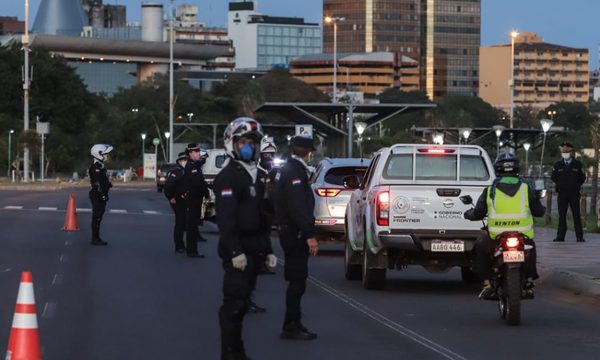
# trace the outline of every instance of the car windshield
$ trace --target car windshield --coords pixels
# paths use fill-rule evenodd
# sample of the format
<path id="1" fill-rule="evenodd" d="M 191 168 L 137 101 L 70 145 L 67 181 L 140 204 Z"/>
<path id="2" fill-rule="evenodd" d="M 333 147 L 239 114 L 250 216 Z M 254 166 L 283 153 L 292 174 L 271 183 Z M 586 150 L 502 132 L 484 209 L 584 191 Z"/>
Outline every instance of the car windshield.
<path id="1" fill-rule="evenodd" d="M 453 154 L 442 155 L 438 154 L 433 155 L 429 154 L 416 154 L 416 169 L 415 180 L 430 180 L 449 181 L 456 180 L 457 174 L 457 156 Z M 413 176 L 413 154 L 396 154 L 389 157 L 384 172 L 384 177 L 389 179 L 412 180 Z M 468 155 L 462 155 L 460 158 L 460 180 L 467 181 L 484 181 L 489 179 L 489 174 L 483 160 L 480 156 Z"/>
<path id="2" fill-rule="evenodd" d="M 329 184 L 343 186 L 344 182 L 344 177 L 348 176 L 355 175 L 362 179 L 366 171 L 367 167 L 357 167 L 351 166 L 353 167 L 336 167 L 329 170 L 324 177 L 324 181 Z"/>

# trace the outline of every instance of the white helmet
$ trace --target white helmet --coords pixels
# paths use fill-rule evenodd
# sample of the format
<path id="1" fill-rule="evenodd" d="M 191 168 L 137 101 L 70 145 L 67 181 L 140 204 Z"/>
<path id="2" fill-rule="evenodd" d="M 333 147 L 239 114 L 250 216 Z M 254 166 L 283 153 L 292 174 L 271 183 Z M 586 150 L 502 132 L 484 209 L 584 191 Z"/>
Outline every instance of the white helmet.
<path id="1" fill-rule="evenodd" d="M 92 157 L 97 160 L 103 162 L 105 161 L 107 157 L 106 155 L 110 153 L 113 149 L 114 148 L 110 145 L 104 144 L 97 144 L 93 145 L 90 152 Z"/>
<path id="2" fill-rule="evenodd" d="M 263 136 L 263 132 L 261 124 L 254 119 L 247 117 L 240 117 L 230 123 L 225 130 L 224 135 L 224 145 L 226 153 L 231 157 L 238 160 L 242 160 L 241 154 L 234 144 L 241 137 L 245 137 L 254 138 L 257 144 Z M 260 151 L 254 151 L 253 161 L 257 161 L 260 155 Z"/>
<path id="3" fill-rule="evenodd" d="M 277 147 L 275 144 L 273 137 L 268 137 L 266 136 L 261 139 L 260 150 L 261 153 L 276 153 L 277 151 Z"/>

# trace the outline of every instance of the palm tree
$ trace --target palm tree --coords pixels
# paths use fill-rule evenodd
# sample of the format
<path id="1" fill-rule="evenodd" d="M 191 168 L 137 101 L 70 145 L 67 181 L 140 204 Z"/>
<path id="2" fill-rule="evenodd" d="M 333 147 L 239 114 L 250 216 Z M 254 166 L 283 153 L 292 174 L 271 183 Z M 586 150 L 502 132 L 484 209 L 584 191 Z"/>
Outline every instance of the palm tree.
<path id="1" fill-rule="evenodd" d="M 592 178 L 592 191 L 591 195 L 589 219 L 592 221 L 588 221 L 588 230 L 597 231 L 598 214 L 597 213 L 598 177 L 600 157 L 600 117 L 592 122 L 590 129 L 592 144 L 594 151 L 593 163 Z"/>

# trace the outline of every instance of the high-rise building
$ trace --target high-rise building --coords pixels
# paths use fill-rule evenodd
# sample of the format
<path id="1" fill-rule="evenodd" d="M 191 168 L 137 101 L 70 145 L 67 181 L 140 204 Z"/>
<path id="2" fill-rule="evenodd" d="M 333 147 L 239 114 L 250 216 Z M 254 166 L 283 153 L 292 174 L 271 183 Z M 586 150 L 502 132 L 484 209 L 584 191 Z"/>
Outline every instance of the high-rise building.
<path id="1" fill-rule="evenodd" d="M 480 69 L 480 94 L 483 99 L 491 104 L 508 112 L 510 105 L 511 90 L 508 83 L 514 78 L 514 98 L 513 102 L 515 106 L 531 106 L 535 108 L 544 108 L 554 103 L 562 101 L 587 103 L 589 99 L 590 88 L 589 61 L 588 49 L 580 48 L 573 48 L 544 42 L 544 38 L 532 33 L 521 33 L 514 40 L 514 54 L 511 54 L 512 48 L 510 43 L 481 48 Z M 514 72 L 511 77 L 511 58 L 515 60 L 512 68 Z"/>
<path id="2" fill-rule="evenodd" d="M 321 28 L 318 23 L 306 23 L 303 18 L 289 17 L 277 17 L 260 14 L 256 10 L 256 2 L 242 2 L 229 2 L 228 25 L 228 33 L 233 42 L 236 55 L 236 69 L 268 69 L 275 66 L 287 66 L 290 60 L 302 55 L 322 53 Z"/>
<path id="3" fill-rule="evenodd" d="M 478 78 L 481 11 L 481 0 L 324 0 L 324 15 L 345 19 L 337 22 L 337 49 L 341 52 L 369 52 L 386 51 L 397 52 L 419 61 L 420 75 L 420 89 L 427 92 L 428 96 L 433 99 L 447 94 L 464 95 L 478 95 Z M 325 52 L 333 52 L 333 26 L 324 26 L 323 48 Z"/>

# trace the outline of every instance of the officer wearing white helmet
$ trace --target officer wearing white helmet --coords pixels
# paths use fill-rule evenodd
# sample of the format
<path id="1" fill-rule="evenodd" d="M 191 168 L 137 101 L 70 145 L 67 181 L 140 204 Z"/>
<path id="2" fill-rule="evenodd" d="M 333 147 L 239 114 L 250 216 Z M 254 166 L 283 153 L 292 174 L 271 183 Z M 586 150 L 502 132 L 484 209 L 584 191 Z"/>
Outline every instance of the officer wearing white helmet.
<path id="1" fill-rule="evenodd" d="M 224 144 L 226 152 L 230 159 L 226 166 L 219 172 L 214 181 L 214 190 L 216 201 L 216 216 L 220 234 L 218 250 L 225 272 L 223 283 L 223 303 L 219 312 L 219 316 L 221 331 L 222 359 L 247 359 L 241 335 L 243 319 L 248 310 L 250 298 L 261 262 L 268 262 L 271 267 L 276 266 L 277 258 L 273 255 L 268 235 L 269 229 L 264 210 L 264 199 L 266 174 L 257 168 L 257 163 L 260 157 L 260 142 L 263 135 L 262 126 L 253 118 L 241 117 L 228 124 L 224 134 Z"/>
<path id="2" fill-rule="evenodd" d="M 90 151 L 93 161 L 88 170 L 91 186 L 89 196 L 92 203 L 92 236 L 91 245 L 107 245 L 107 242 L 100 238 L 100 223 L 105 212 L 109 189 L 112 185 L 108 178 L 106 169 L 104 163 L 107 159 L 109 154 L 113 149 L 112 145 L 101 144 L 97 144 L 92 147 Z"/>

